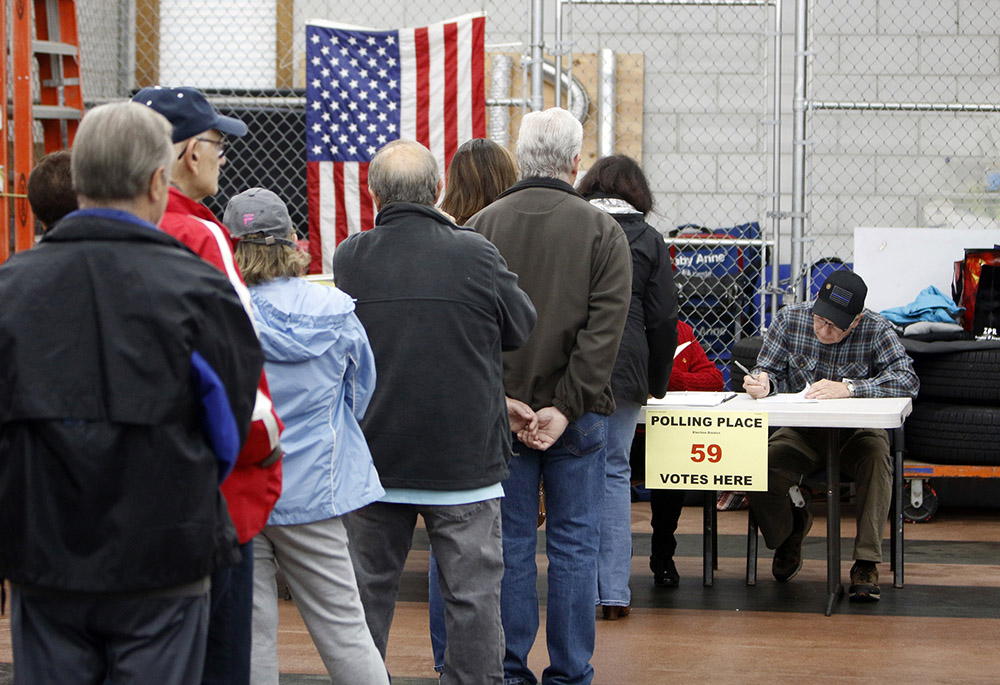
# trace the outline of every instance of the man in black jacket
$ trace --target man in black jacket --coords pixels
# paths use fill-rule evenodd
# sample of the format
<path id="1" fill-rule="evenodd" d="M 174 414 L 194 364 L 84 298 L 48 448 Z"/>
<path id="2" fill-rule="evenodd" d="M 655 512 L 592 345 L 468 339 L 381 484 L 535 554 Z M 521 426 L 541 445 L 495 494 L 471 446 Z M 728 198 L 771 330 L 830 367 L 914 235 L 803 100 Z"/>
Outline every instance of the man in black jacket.
<path id="1" fill-rule="evenodd" d="M 441 683 L 502 683 L 504 643 L 500 617 L 500 583 L 503 572 L 499 499 L 510 453 L 511 427 L 521 429 L 521 421 L 510 425 L 502 380 L 501 350 L 516 349 L 527 340 L 535 321 L 535 310 L 495 247 L 472 230 L 458 227 L 432 207 L 442 187 L 436 162 L 430 151 L 415 142 L 398 140 L 382 148 L 369 165 L 368 185 L 380 210 L 374 229 L 349 237 L 336 249 L 333 265 L 337 286 L 357 299 L 357 314 L 367 331 L 376 360 L 377 386 L 362 425 L 386 494 L 382 500 L 346 515 L 351 551 L 367 621 L 377 646 L 384 657 L 400 578 L 418 513 L 424 518 L 440 572 L 440 586 L 446 609 L 447 648 Z"/>
<path id="2" fill-rule="evenodd" d="M 95 108 L 81 122 L 73 149 L 72 174 L 81 209 L 66 216 L 31 250 L 17 255 L 0 268 L 0 442 L 0 571 L 12 584 L 11 626 L 16 675 L 19 682 L 192 683 L 200 680 L 205 651 L 209 576 L 215 567 L 236 561 L 236 535 L 217 486 L 232 467 L 249 424 L 263 359 L 252 325 L 226 278 L 156 227 L 166 205 L 173 152 L 169 122 L 141 104 L 121 103 Z"/>

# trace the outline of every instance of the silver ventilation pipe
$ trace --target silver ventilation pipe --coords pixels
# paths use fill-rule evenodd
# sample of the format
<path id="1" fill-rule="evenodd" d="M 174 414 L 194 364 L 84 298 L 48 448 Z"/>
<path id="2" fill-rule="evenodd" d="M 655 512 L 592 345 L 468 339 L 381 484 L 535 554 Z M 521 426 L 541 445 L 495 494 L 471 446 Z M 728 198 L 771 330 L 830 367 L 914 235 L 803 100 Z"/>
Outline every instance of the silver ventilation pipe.
<path id="1" fill-rule="evenodd" d="M 488 137 L 495 142 L 505 148 L 509 146 L 510 140 L 510 106 L 502 102 L 509 97 L 512 80 L 513 59 L 510 55 L 493 55 L 492 62 L 490 96 L 487 101 L 489 112 Z"/>
<path id="2" fill-rule="evenodd" d="M 598 107 L 598 129 L 597 141 L 599 157 L 605 157 L 613 154 L 615 145 L 616 102 L 616 57 L 614 52 L 610 49 L 605 48 L 600 51 L 599 60 Z M 571 102 L 576 103 L 575 97 Z"/>
<path id="3" fill-rule="evenodd" d="M 569 93 L 567 109 L 582 123 L 588 119 L 590 104 L 590 98 L 583 84 L 569 73 L 560 70 L 561 82 L 561 87 Z M 543 66 L 544 79 L 555 84 L 557 71 L 555 62 L 550 61 L 544 61 Z"/>

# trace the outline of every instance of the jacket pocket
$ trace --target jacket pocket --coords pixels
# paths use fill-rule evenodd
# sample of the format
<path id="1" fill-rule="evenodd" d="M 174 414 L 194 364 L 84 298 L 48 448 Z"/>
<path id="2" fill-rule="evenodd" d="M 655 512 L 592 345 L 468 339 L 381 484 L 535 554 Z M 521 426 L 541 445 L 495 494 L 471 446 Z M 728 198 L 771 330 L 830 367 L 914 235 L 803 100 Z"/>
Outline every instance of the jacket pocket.
<path id="1" fill-rule="evenodd" d="M 607 417 L 594 413 L 587 413 L 569 425 L 560 439 L 566 450 L 576 456 L 582 456 L 590 454 L 600 448 L 606 442 L 606 429 Z"/>

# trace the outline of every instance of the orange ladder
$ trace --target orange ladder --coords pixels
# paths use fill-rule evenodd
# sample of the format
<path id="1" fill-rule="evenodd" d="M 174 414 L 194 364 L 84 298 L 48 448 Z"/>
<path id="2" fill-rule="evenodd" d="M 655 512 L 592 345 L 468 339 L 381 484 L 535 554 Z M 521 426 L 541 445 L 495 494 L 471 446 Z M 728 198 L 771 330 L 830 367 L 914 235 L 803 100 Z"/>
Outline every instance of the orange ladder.
<path id="1" fill-rule="evenodd" d="M 34 245 L 34 220 L 26 196 L 27 180 L 34 163 L 34 121 L 39 121 L 44 132 L 44 153 L 71 147 L 83 110 L 80 76 L 79 41 L 75 0 L 34 0 L 34 18 L 30 6 L 23 0 L 13 0 L 11 45 L 13 93 L 13 164 L 2 164 L 9 171 L 7 183 L 8 192 L 13 199 L 14 249 L 19 252 Z M 4 210 L 0 238 L 0 260 L 9 256 L 8 213 Z M 32 56 L 38 60 L 39 103 L 32 101 Z M 0 155 L 0 164 L 7 161 Z"/>

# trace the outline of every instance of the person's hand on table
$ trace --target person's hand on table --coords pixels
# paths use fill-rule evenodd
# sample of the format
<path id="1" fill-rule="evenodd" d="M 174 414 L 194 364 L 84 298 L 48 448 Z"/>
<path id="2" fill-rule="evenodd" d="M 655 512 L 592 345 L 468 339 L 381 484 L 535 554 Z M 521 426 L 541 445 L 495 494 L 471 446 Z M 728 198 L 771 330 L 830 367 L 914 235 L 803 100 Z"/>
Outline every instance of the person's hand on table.
<path id="1" fill-rule="evenodd" d="M 805 396 L 808 399 L 836 399 L 847 398 L 851 396 L 849 389 L 845 383 L 826 379 L 822 379 L 811 384 Z"/>
<path id="2" fill-rule="evenodd" d="M 533 436 L 528 430 L 523 430 L 518 433 L 519 440 L 526 445 L 531 448 L 543 451 L 552 446 L 561 436 L 570 422 L 559 410 L 552 406 L 548 406 L 541 409 L 536 412 L 538 422 L 536 431 Z"/>
<path id="3" fill-rule="evenodd" d="M 767 396 L 770 392 L 771 387 L 768 374 L 762 371 L 755 376 L 748 374 L 744 375 L 743 386 L 746 392 L 754 399 L 760 399 Z"/>

